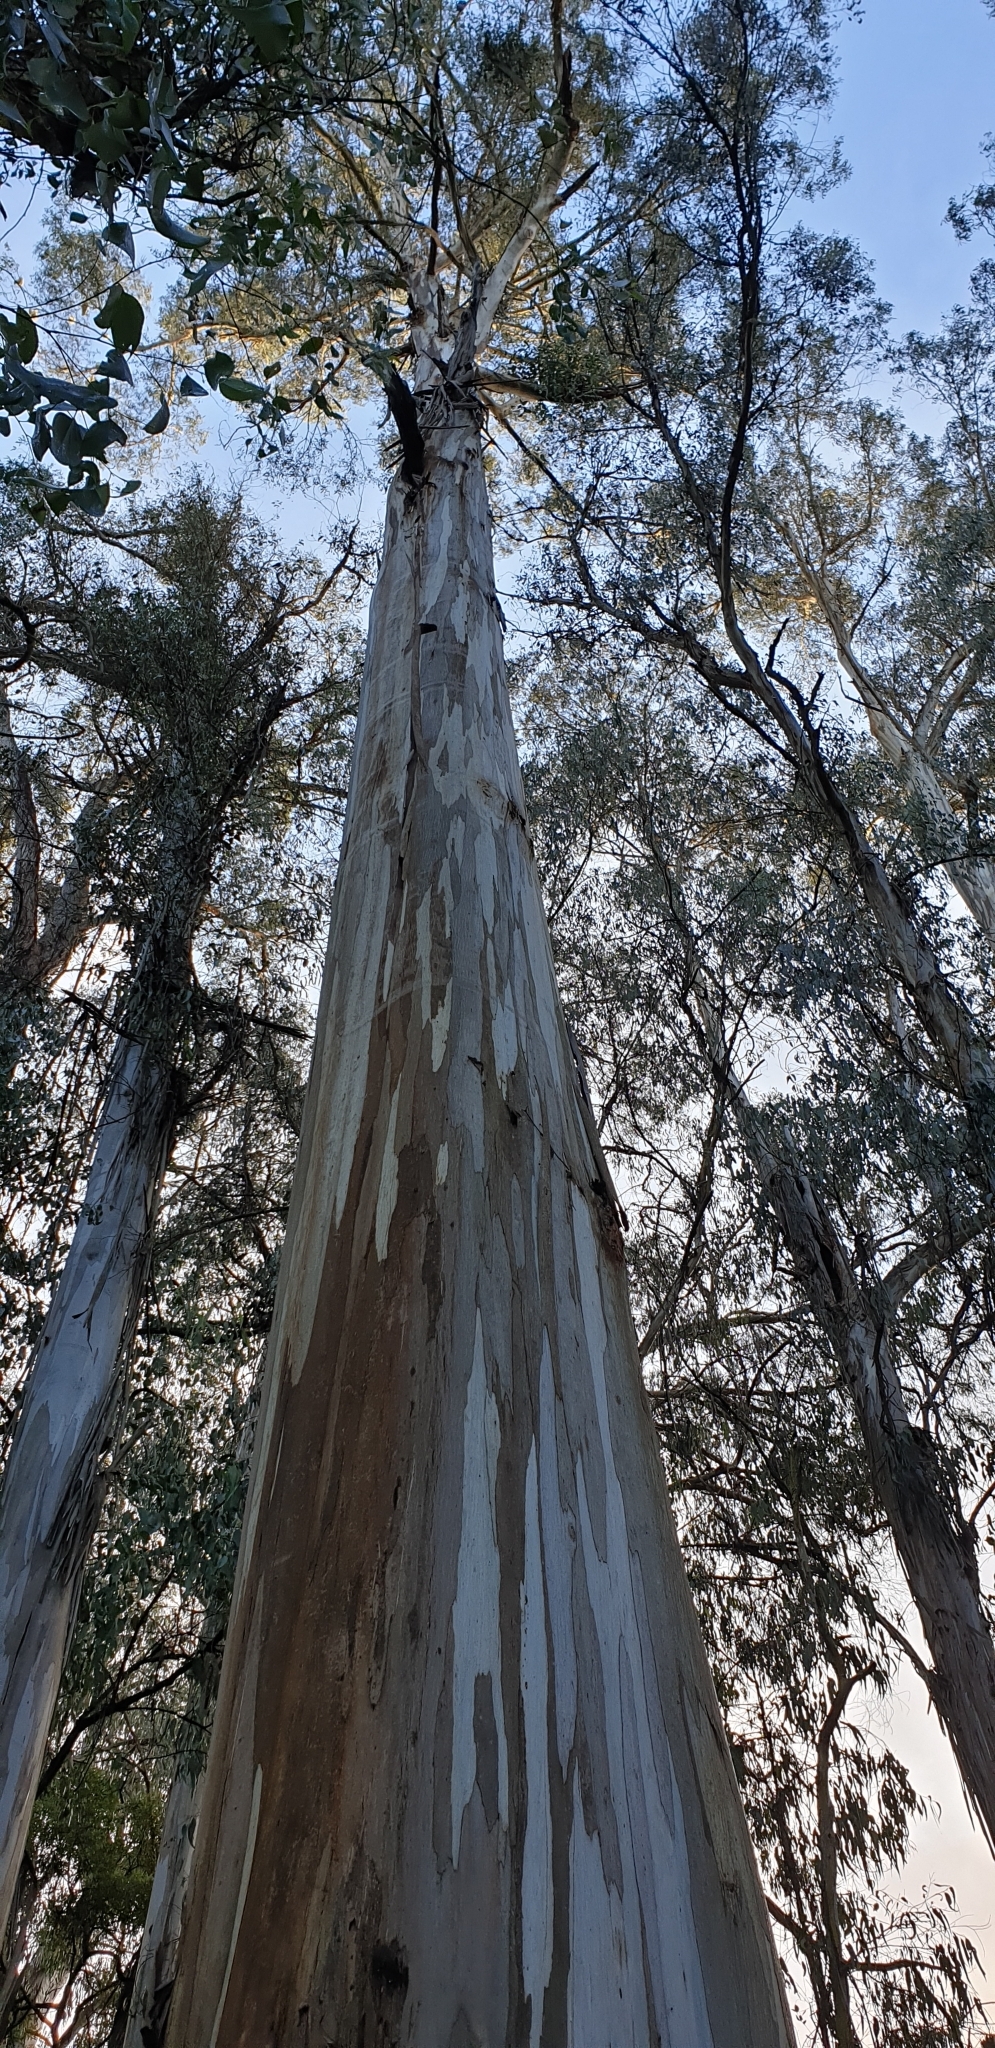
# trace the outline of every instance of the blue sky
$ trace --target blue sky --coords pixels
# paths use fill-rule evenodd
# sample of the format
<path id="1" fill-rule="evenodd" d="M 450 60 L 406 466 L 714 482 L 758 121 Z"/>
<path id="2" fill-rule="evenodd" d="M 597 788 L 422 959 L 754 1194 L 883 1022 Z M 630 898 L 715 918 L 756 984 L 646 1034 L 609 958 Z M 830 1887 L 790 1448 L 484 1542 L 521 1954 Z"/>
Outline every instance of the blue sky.
<path id="1" fill-rule="evenodd" d="M 863 20 L 844 22 L 840 35 L 839 93 L 830 126 L 842 139 L 852 176 L 814 210 L 814 223 L 849 233 L 873 258 L 881 295 L 893 304 L 897 331 L 931 328 L 965 291 L 971 267 L 993 246 L 983 237 L 968 246 L 958 244 L 944 217 L 950 198 L 961 194 L 985 175 L 980 146 L 986 133 L 995 129 L 995 20 L 980 0 L 865 0 Z"/>

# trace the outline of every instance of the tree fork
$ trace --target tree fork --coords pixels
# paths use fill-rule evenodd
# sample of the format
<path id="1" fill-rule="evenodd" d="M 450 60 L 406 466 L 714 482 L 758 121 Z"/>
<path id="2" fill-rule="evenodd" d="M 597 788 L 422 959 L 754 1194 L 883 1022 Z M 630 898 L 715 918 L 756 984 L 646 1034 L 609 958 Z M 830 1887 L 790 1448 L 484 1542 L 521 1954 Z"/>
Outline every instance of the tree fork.
<path id="1" fill-rule="evenodd" d="M 411 2042 L 422 2048 L 651 2048 L 790 2048 L 791 2028 L 734 1777 L 673 1530 L 629 1309 L 618 1217 L 590 1146 L 532 858 L 505 680 L 476 408 L 458 403 L 425 425 L 424 482 L 395 481 L 390 496 L 308 1103 L 253 1464 L 237 1582 L 167 2038 L 171 2048 Z"/>

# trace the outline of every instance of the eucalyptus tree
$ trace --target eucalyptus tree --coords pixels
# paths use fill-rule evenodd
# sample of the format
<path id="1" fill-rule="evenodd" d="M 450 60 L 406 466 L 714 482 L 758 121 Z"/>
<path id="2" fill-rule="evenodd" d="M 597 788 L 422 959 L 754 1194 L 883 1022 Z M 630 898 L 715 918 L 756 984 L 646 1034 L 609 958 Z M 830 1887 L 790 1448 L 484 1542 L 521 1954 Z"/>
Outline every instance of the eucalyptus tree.
<path id="1" fill-rule="evenodd" d="M 868 922 L 879 961 L 880 1038 L 904 1068 L 908 1101 L 924 1121 L 914 1146 L 923 1198 L 900 1289 L 929 1267 L 932 1246 L 951 1254 L 988 1227 L 993 1193 L 993 1052 L 973 962 L 921 873 L 952 857 L 962 893 L 983 897 L 983 865 L 940 817 L 921 821 L 915 859 L 900 833 L 891 856 L 870 824 L 879 791 L 843 774 L 827 713 L 825 652 L 852 650 L 855 611 L 833 548 L 836 524 L 846 534 L 846 479 L 826 484 L 813 467 L 812 441 L 836 407 L 841 438 L 851 375 L 880 349 L 880 314 L 861 262 L 849 246 L 785 223 L 790 204 L 833 180 L 835 161 L 800 145 L 801 126 L 829 103 L 829 22 L 817 9 L 711 0 L 638 25 L 647 67 L 659 81 L 642 160 L 643 215 L 606 250 L 578 328 L 575 431 L 566 413 L 526 444 L 551 479 L 542 514 L 562 564 L 537 594 L 565 606 L 565 632 L 624 632 L 631 645 L 683 664 L 732 723 L 761 736 L 784 791 L 796 784 L 810 834 L 809 853 Z M 847 1367 L 900 1559 L 919 1612 L 932 1660 L 930 1686 L 972 1802 L 995 1840 L 995 1646 L 978 1582 L 976 1532 L 908 1416 L 892 1374 L 882 1390 L 876 1368 L 884 1295 L 868 1320 L 866 1295 L 851 1288 Z M 956 590 L 946 579 L 947 616 L 929 615 L 930 589 L 907 627 L 899 670 L 927 667 L 919 701 L 943 717 L 988 677 L 986 570 L 976 588 L 971 565 L 958 628 Z M 793 1216 L 797 1258 L 818 1293 L 828 1272 L 837 1311 L 850 1283 L 813 1204 L 790 1198 L 791 1161 L 778 1185 Z M 849 674 L 859 669 L 881 731 L 887 693 L 853 656 Z M 595 413 L 587 364 L 600 357 L 599 385 L 615 398 Z M 865 535 L 855 511 L 849 529 L 853 570 Z M 941 1143 L 934 1091 L 947 1102 L 949 1125 Z M 915 549 L 905 561 L 909 585 L 916 575 Z M 926 746 L 915 759 L 934 774 Z"/>
<path id="2" fill-rule="evenodd" d="M 5 1925 L 15 1891 L 83 1568 L 106 1484 L 106 1451 L 116 1441 L 128 1354 L 144 1292 L 152 1228 L 182 1102 L 177 1061 L 195 1001 L 191 946 L 236 808 L 261 799 L 280 723 L 288 724 L 320 687 L 300 672 L 303 630 L 327 593 L 327 581 L 316 591 L 307 563 L 281 560 L 234 504 L 220 509 L 197 489 L 145 528 L 118 530 L 115 545 L 145 562 L 148 580 L 122 595 L 104 575 L 81 613 L 76 603 L 39 605 L 46 631 L 31 650 L 51 689 L 60 674 L 85 679 L 96 730 L 107 724 L 110 757 L 133 756 L 130 797 L 104 817 L 107 914 L 123 924 L 131 961 L 113 1017 L 114 1041 L 95 1125 L 92 1154 L 72 1236 L 26 1379 L 0 1494 L 0 1610 L 2 1614 L 0 1915 Z"/>
<path id="3" fill-rule="evenodd" d="M 300 1114 L 309 1031 L 308 986 L 318 968 L 335 838 L 311 829 L 336 810 L 337 755 L 342 743 L 332 681 L 324 707 L 329 723 L 323 739 L 310 714 L 294 738 L 309 744 L 302 764 L 278 747 L 273 797 L 240 809 L 196 943 L 196 1027 L 182 1046 L 184 1111 L 154 1231 L 149 1286 L 130 1359 L 127 1419 L 111 1458 L 106 1495 L 83 1581 L 79 1613 L 57 1702 L 0 1989 L 0 2039 L 20 2040 L 27 2024 L 43 2045 L 68 2037 L 89 2047 L 121 2036 L 134 1980 L 136 2042 L 168 1959 L 156 1910 L 178 1906 L 178 1886 L 163 1899 L 164 1850 L 181 1848 L 171 1824 L 182 1801 L 193 1824 L 234 1563 L 261 1343 L 267 1326 Z M 50 1180 L 36 1192 L 39 1207 L 62 1199 Z M 147 1903 L 148 1927 L 135 1959 Z"/>
<path id="4" fill-rule="evenodd" d="M 554 10 L 499 25 L 465 7 L 393 24 L 391 88 L 313 139 L 361 270 L 346 323 L 333 300 L 328 324 L 385 382 L 402 456 L 390 490 L 307 1108 L 259 1419 L 237 1580 L 166 2041 L 216 2045 L 258 2037 L 540 2040 L 788 2041 L 790 2025 L 720 1721 L 674 1538 L 627 1305 L 619 1213 L 558 999 L 529 837 L 504 674 L 483 459 L 481 387 L 505 374 L 515 332 L 537 334 L 561 272 L 555 225 L 592 163 L 587 123 L 612 112 L 605 45 Z"/>
<path id="5" fill-rule="evenodd" d="M 648 1380 L 680 1530 L 790 1980 L 826 2045 L 961 2040 L 971 2012 L 970 1957 L 951 1926 L 950 1899 L 895 1903 L 919 1797 L 868 1711 L 896 1685 L 899 1654 L 922 1668 L 887 1561 L 887 1533 L 848 1371 L 846 1314 L 878 1315 L 882 1384 L 891 1356 L 904 1372 L 911 1425 L 944 1483 L 954 1474 L 979 1497 L 979 1533 L 991 1478 L 991 1323 L 981 1294 L 991 1232 L 946 1261 L 940 1248 L 913 1307 L 886 1320 L 874 1260 L 916 1212 L 900 1077 L 881 1073 L 872 1033 L 875 961 L 855 945 L 853 912 L 802 859 L 804 814 L 770 774 L 757 742 L 742 742 L 681 672 L 643 658 L 621 677 L 612 641 L 595 653 L 569 645 L 557 663 L 521 662 L 527 788 L 568 1014 L 590 1063 L 603 1144 L 624 1189 Z M 785 1085 L 784 1048 L 798 1078 Z"/>
<path id="6" fill-rule="evenodd" d="M 940 865 L 989 943 L 995 942 L 995 873 L 990 846 L 992 665 L 991 388 L 992 330 L 983 270 L 974 281 L 971 308 L 953 316 L 944 335 L 932 343 L 910 336 L 902 366 L 943 405 L 948 421 L 940 449 L 904 435 L 900 420 L 868 403 L 833 399 L 826 409 L 813 402 L 785 409 L 782 454 L 769 465 L 764 519 L 773 540 L 765 601 L 795 614 L 804 606 L 809 638 L 819 639 L 864 708 L 871 734 L 895 774 L 895 795 L 921 847 L 923 872 Z"/>

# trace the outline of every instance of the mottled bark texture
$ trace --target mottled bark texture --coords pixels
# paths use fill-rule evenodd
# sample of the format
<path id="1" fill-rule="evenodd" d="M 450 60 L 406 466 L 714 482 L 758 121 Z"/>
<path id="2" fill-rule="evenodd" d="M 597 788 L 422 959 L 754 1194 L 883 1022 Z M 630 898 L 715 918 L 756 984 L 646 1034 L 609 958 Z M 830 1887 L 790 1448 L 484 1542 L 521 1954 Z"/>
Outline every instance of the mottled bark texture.
<path id="1" fill-rule="evenodd" d="M 0 1495 L 0 1933 L 6 1928 L 23 1855 L 65 1651 L 79 1596 L 83 1565 L 102 1499 L 100 1456 L 112 1431 L 123 1361 L 142 1297 L 151 1224 L 162 1180 L 173 1109 L 171 1076 L 146 1047 L 124 1041 L 119 1050 L 107 1094 L 81 1213 L 31 1369 Z"/>
<path id="2" fill-rule="evenodd" d="M 261 1412 L 230 1632 L 167 2038 L 173 2048 L 364 2048 L 397 2043 L 446 2048 L 787 2048 L 791 2035 L 750 1846 L 673 1530 L 632 1328 L 617 1212 L 589 1140 L 534 868 L 506 688 L 479 435 L 471 406 L 426 431 L 422 483 L 392 485 L 306 1120 Z"/>

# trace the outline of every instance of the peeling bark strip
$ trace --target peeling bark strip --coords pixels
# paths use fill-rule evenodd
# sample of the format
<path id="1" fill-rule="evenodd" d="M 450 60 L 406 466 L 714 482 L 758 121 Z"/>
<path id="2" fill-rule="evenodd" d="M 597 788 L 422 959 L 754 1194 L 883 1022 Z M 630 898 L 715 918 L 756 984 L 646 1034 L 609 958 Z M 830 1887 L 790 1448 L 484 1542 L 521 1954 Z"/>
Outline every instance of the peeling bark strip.
<path id="1" fill-rule="evenodd" d="M 262 1406 L 233 1613 L 167 2037 L 172 2048 L 375 2048 L 788 2048 L 792 2037 L 743 1817 L 672 1526 L 638 1363 L 615 1214 L 587 1135 L 530 849 L 505 680 L 479 437 L 468 409 L 425 433 L 425 483 L 392 487 L 303 1142 Z"/>
<path id="2" fill-rule="evenodd" d="M 65 1651 L 77 1603 L 83 1566 L 102 1500 L 99 1458 L 113 1426 L 121 1366 L 141 1302 L 151 1221 L 161 1184 L 173 1110 L 171 1077 L 146 1049 L 122 1042 L 107 1095 L 81 1214 L 32 1367 L 0 1494 L 0 1939 L 7 1924 L 21 1865 Z"/>

